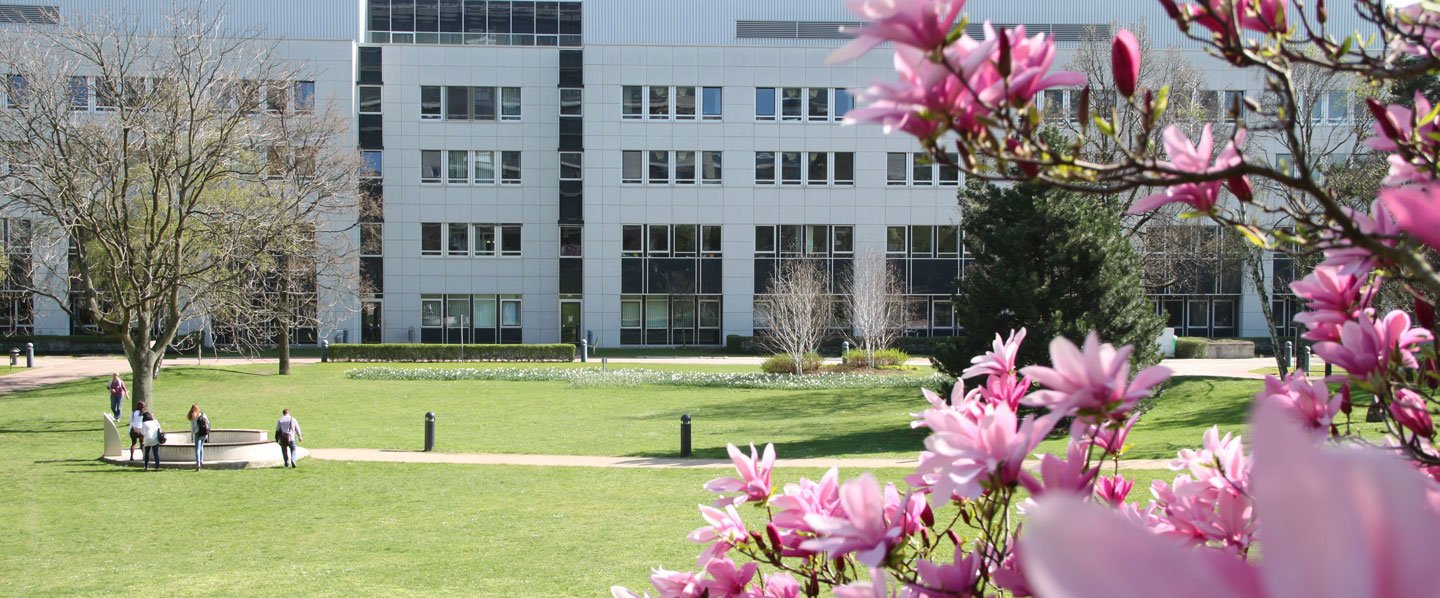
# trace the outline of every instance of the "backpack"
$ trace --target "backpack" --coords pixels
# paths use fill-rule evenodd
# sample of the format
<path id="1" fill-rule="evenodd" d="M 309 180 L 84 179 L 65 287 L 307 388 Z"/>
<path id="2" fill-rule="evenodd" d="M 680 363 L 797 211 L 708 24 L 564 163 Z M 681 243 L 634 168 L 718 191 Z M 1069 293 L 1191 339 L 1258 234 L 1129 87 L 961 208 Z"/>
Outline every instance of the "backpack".
<path id="1" fill-rule="evenodd" d="M 210 429 L 210 423 L 208 420 L 208 416 L 202 413 L 197 420 L 198 436 L 208 436 Z"/>

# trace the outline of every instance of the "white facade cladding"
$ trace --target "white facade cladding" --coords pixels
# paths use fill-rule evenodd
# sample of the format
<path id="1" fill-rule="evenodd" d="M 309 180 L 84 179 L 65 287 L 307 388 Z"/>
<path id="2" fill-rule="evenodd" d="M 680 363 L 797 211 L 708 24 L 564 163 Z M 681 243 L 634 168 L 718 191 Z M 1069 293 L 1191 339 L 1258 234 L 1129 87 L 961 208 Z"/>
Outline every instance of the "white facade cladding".
<path id="1" fill-rule="evenodd" d="M 843 126 L 839 117 L 854 103 L 851 91 L 894 76 L 890 54 L 882 49 L 848 65 L 825 61 L 845 41 L 840 29 L 857 21 L 840 0 L 692 2 L 645 0 L 488 1 L 484 0 L 253 0 L 228 6 L 233 24 L 274 37 L 284 58 L 309 62 L 320 95 L 351 106 L 356 116 L 356 144 L 378 175 L 360 182 L 367 204 L 378 207 L 358 225 L 363 290 L 326 336 L 373 342 L 573 342 L 589 333 L 601 346 L 723 343 L 726 335 L 751 335 L 757 327 L 755 302 L 779 260 L 817 259 L 837 278 L 860 253 L 883 252 L 906 272 L 913 335 L 956 334 L 949 295 L 964 263 L 954 172 L 915 159 L 920 146 L 906 135 L 885 135 L 877 126 Z M 1156 47 L 1174 49 L 1197 67 L 1218 101 L 1228 90 L 1258 98 L 1261 82 L 1203 53 L 1179 36 L 1154 0 L 1075 2 L 973 0 L 965 7 L 974 28 L 983 20 L 1047 32 L 1059 41 L 1058 69 L 1072 59 L 1084 28 L 1143 27 Z M 1257 296 L 1238 271 L 1216 276 L 1209 286 L 1156 297 L 1183 335 L 1264 336 L 1266 327 Z M 103 10 L 107 1 L 33 2 L 71 14 Z M 41 308 L 34 324 L 54 333 L 64 319 Z M 133 2 L 144 19 L 162 19 L 161 2 Z M 1349 15 L 1333 14 L 1332 30 L 1362 26 Z"/>

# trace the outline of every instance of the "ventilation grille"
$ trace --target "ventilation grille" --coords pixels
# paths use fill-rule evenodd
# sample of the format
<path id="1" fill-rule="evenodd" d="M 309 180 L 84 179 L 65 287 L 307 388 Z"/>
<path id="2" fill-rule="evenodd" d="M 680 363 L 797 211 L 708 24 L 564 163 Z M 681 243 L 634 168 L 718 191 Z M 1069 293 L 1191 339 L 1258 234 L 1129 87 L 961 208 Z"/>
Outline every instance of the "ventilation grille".
<path id="1" fill-rule="evenodd" d="M 1112 37 L 1111 25 L 1105 24 L 1065 24 L 1023 23 L 1027 36 L 1032 36 L 1038 33 L 1044 33 L 1055 42 L 1080 42 L 1091 36 L 1091 29 L 1095 39 L 1108 40 Z M 978 39 L 984 36 L 983 23 L 972 23 L 966 26 L 966 32 L 970 37 Z M 1009 24 L 995 23 L 991 25 L 997 30 L 1014 28 L 1018 24 Z"/>
<path id="2" fill-rule="evenodd" d="M 59 23 L 59 6 L 0 4 L 0 23 L 41 24 L 55 25 Z"/>
<path id="3" fill-rule="evenodd" d="M 802 21 L 773 21 L 737 20 L 736 25 L 736 37 L 742 39 L 849 39 L 854 35 L 846 33 L 842 29 L 855 29 L 865 24 L 857 22 Z"/>

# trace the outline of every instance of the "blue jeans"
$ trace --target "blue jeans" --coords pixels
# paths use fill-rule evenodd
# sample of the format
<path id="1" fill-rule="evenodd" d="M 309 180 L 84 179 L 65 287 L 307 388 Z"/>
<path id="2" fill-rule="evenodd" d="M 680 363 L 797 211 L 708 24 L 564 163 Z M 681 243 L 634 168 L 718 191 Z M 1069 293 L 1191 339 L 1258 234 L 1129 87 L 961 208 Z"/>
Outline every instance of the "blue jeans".
<path id="1" fill-rule="evenodd" d="M 195 462 L 197 467 L 203 465 L 204 459 L 204 445 L 207 439 L 205 436 L 197 436 L 194 438 L 195 454 Z"/>
<path id="2" fill-rule="evenodd" d="M 295 462 L 295 458 L 294 454 L 295 450 L 295 444 L 293 443 L 280 443 L 280 447 L 282 452 L 282 458 L 286 466 L 293 466 Z"/>
<path id="3" fill-rule="evenodd" d="M 112 394 L 110 398 L 110 404 L 112 413 L 117 423 L 120 419 L 121 407 L 121 402 L 123 395 Z"/>
<path id="4" fill-rule="evenodd" d="M 155 469 L 159 470 L 160 461 L 158 457 L 158 445 L 147 445 L 143 447 L 142 456 L 145 468 L 148 469 L 151 461 L 153 457 Z"/>

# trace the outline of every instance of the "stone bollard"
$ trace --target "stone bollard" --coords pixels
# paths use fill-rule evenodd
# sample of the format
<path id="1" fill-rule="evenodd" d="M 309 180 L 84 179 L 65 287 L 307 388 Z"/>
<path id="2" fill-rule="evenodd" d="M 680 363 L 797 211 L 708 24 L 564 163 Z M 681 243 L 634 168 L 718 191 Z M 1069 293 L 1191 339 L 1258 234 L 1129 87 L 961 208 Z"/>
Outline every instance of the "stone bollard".
<path id="1" fill-rule="evenodd" d="M 681 416 L 680 445 L 680 457 L 690 457 L 692 453 L 692 442 L 691 417 L 688 413 Z"/>
<path id="2" fill-rule="evenodd" d="M 602 368 L 602 372 L 608 372 L 608 357 L 602 357 L 601 362 Z"/>
<path id="3" fill-rule="evenodd" d="M 435 423 L 436 417 L 433 411 L 426 413 L 425 417 L 424 452 L 433 452 L 435 438 Z"/>
<path id="4" fill-rule="evenodd" d="M 848 365 L 846 357 L 850 349 L 850 345 L 848 341 L 842 341 L 841 364 L 844 365 Z"/>
<path id="5" fill-rule="evenodd" d="M 12 348 L 10 351 L 10 366 L 16 366 L 18 362 L 18 357 L 20 352 L 18 348 Z"/>
<path id="6" fill-rule="evenodd" d="M 33 342 L 26 342 L 26 358 L 27 362 L 26 367 L 29 368 L 34 368 L 34 346 Z"/>

